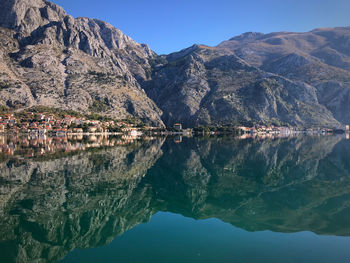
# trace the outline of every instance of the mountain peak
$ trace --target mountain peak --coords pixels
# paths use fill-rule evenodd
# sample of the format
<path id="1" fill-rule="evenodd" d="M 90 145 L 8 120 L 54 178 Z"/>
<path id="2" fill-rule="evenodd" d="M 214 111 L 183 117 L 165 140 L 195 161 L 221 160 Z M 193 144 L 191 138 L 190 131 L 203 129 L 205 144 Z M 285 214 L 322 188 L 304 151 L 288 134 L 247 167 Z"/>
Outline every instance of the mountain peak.
<path id="1" fill-rule="evenodd" d="M 0 1 L 0 26 L 7 28 L 12 29 L 25 34 L 28 34 L 40 26 L 41 26 L 53 21 L 58 21 L 66 16 L 65 11 L 60 7 L 55 4 L 48 1 L 42 0 L 10 0 L 6 1 Z"/>
<path id="2" fill-rule="evenodd" d="M 133 116 L 152 124 L 160 125 L 180 122 L 185 126 L 243 123 L 248 124 L 256 121 L 266 123 L 277 120 L 281 124 L 335 127 L 350 120 L 350 89 L 348 84 L 350 79 L 350 34 L 347 28 L 341 28 L 305 33 L 280 32 L 268 34 L 250 32 L 237 36 L 214 47 L 197 44 L 167 56 L 158 56 L 146 45 L 137 43 L 109 23 L 96 19 L 70 16 L 60 7 L 46 0 L 0 0 L 0 105 L 12 110 L 27 109 L 33 106 L 42 106 L 73 110 L 90 114 L 95 113 L 123 119 Z M 332 84 L 335 79 L 341 84 Z"/>
<path id="3" fill-rule="evenodd" d="M 244 33 L 238 36 L 232 37 L 234 38 L 229 39 L 230 41 L 235 40 L 240 41 L 244 40 L 245 41 L 250 41 L 255 40 L 263 36 L 264 36 L 264 34 L 259 32 L 247 32 L 245 33 Z"/>

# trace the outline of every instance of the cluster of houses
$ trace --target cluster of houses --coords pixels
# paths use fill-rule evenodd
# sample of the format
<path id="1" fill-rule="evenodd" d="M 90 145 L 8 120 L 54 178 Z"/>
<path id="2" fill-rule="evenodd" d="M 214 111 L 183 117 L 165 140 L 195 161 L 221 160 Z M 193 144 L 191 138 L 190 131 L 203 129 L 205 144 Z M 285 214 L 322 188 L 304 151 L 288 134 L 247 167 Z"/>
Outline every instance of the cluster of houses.
<path id="1" fill-rule="evenodd" d="M 245 127 L 243 126 L 237 127 L 241 134 L 278 134 L 287 135 L 298 132 L 302 131 L 296 128 L 292 128 L 284 126 L 280 127 L 275 126 L 271 126 L 257 125 L 253 127 Z M 333 129 L 319 128 L 309 128 L 305 130 L 301 130 L 304 132 L 311 133 L 332 133 L 336 130 Z M 350 125 L 346 125 L 345 127 L 345 131 L 349 134 L 350 129 Z M 339 129 L 343 131 L 344 131 L 343 129 Z"/>
<path id="2" fill-rule="evenodd" d="M 240 134 L 291 134 L 294 130 L 288 127 L 278 127 L 271 125 L 273 126 L 256 125 L 258 126 L 250 127 L 240 126 L 236 128 L 242 133 Z"/>
<path id="3" fill-rule="evenodd" d="M 255 136 L 260 135 L 258 136 L 273 135 L 279 135 L 283 137 L 293 134 L 303 132 L 320 134 L 318 133 L 333 133 L 336 131 L 343 131 L 344 133 L 344 128 L 334 129 L 319 128 L 299 129 L 295 127 L 281 126 L 276 126 L 272 125 L 268 126 L 262 125 L 255 125 L 252 127 L 241 126 L 233 127 L 237 132 L 244 137 L 246 137 L 250 135 Z M 173 127 L 176 132 L 173 134 L 180 134 L 185 135 L 188 131 L 190 135 L 193 131 L 190 129 L 183 130 L 181 123 L 175 123 Z M 350 132 L 350 125 L 345 125 L 345 131 L 348 135 Z M 207 133 L 214 134 L 221 133 L 218 131 L 207 131 Z"/>
<path id="4" fill-rule="evenodd" d="M 143 134 L 142 130 L 134 125 L 123 121 L 111 121 L 90 120 L 86 118 L 67 115 L 61 118 L 58 117 L 50 113 L 39 113 L 29 112 L 16 115 L 10 113 L 0 115 L 0 133 L 13 132 L 17 133 L 44 134 L 50 133 L 58 136 L 72 134 L 103 134 L 107 133 L 122 134 L 133 137 L 134 136 L 139 136 Z M 242 134 L 290 134 L 296 131 L 295 128 L 286 127 L 284 126 L 281 127 L 273 126 L 256 125 L 252 127 L 239 126 L 235 128 Z M 172 127 L 175 131 L 174 134 L 192 134 L 192 129 L 183 129 L 183 128 L 181 123 L 177 123 Z M 334 131 L 331 129 L 308 129 L 307 132 L 315 132 L 330 133 Z M 145 127 L 144 130 L 150 131 L 155 134 L 157 134 L 157 127 Z M 345 130 L 348 134 L 350 131 L 350 126 L 346 124 Z M 170 134 L 166 130 L 164 134 Z"/>
<path id="5" fill-rule="evenodd" d="M 58 135 L 92 133 L 110 133 L 117 130 L 121 133 L 129 134 L 135 136 L 141 135 L 142 134 L 140 130 L 132 124 L 122 121 L 118 122 L 112 121 L 107 121 L 91 120 L 67 115 L 62 118 L 58 118 L 54 114 L 29 112 L 21 114 L 21 117 L 15 117 L 14 114 L 3 114 L 0 118 L 0 133 L 4 133 L 10 131 L 20 133 L 42 134 L 51 133 Z"/>

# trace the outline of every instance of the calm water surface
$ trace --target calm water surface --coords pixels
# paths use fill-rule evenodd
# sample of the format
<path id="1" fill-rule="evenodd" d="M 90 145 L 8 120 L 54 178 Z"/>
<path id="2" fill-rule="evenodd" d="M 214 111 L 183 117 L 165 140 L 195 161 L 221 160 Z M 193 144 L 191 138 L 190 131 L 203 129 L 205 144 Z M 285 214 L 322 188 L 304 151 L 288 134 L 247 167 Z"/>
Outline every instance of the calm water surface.
<path id="1" fill-rule="evenodd" d="M 301 136 L 288 138 L 264 139 L 204 138 L 160 139 L 136 141 L 114 138 L 36 138 L 0 138 L 0 262 L 196 262 L 350 262 L 350 140 L 336 136 Z"/>

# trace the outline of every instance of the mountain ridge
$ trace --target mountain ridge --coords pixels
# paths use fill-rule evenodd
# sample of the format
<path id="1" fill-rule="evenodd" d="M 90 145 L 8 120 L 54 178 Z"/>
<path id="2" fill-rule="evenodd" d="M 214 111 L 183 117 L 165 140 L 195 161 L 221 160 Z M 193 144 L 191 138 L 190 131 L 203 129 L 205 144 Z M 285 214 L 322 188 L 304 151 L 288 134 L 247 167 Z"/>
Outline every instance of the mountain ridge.
<path id="1" fill-rule="evenodd" d="M 74 18 L 57 5 L 45 0 L 11 0 L 0 3 L 0 55 L 0 70 L 0 105 L 13 110 L 19 110 L 39 105 L 105 115 L 118 119 L 136 117 L 150 124 L 160 126 L 170 126 L 179 121 L 185 126 L 254 123 L 276 123 L 303 127 L 314 126 L 336 127 L 350 122 L 350 47 L 350 26 L 330 29 L 318 29 L 305 33 L 279 32 L 267 34 L 249 32 L 232 38 L 214 47 L 196 44 L 180 51 L 166 55 L 158 55 L 145 44 L 139 44 L 108 23 L 100 20 L 82 17 Z"/>

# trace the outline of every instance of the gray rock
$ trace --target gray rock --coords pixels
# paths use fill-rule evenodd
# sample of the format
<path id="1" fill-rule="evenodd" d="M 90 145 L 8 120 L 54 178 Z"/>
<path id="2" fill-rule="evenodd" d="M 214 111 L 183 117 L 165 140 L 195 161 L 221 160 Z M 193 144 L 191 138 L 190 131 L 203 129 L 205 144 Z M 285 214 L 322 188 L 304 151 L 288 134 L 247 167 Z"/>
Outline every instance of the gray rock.
<path id="1" fill-rule="evenodd" d="M 15 38 L 8 37 L 8 42 L 12 42 L 20 49 L 13 49 L 9 43 L 4 51 L 7 55 L 5 65 L 10 72 L 11 77 L 2 80 L 11 87 L 14 77 L 27 86 L 30 91 L 28 98 L 22 96 L 16 98 L 21 106 L 42 105 L 93 113 L 99 113 L 121 119 L 134 116 L 155 125 L 164 125 L 160 117 L 161 112 L 154 103 L 143 91 L 140 83 L 147 81 L 150 76 L 151 68 L 149 62 L 155 55 L 148 46 L 139 44 L 109 24 L 98 20 L 86 18 L 74 18 L 66 14 L 63 9 L 50 2 L 44 1 L 17 1 L 13 2 L 1 3 L 4 14 L 12 14 L 2 16 L 0 33 L 3 37 L 10 29 Z M 0 90 L 2 104 L 14 105 L 4 90 Z"/>
<path id="2" fill-rule="evenodd" d="M 190 127 L 202 124 L 273 122 L 304 126 L 337 126 L 350 122 L 350 118 L 346 110 L 349 103 L 350 63 L 350 28 L 319 29 L 305 33 L 295 33 L 283 32 L 267 34 L 249 32 L 230 39 L 215 47 L 196 45 L 166 56 L 158 56 L 146 44 L 139 44 L 108 23 L 96 19 L 84 18 L 73 18 L 60 7 L 48 1 L 40 0 L 13 0 L 0 2 L 0 62 L 1 74 L 0 105 L 6 105 L 17 110 L 37 105 L 71 109 L 86 113 L 97 113 L 121 119 L 133 116 L 155 125 L 171 124 L 181 122 Z M 326 84 L 335 81 L 338 85 Z"/>

